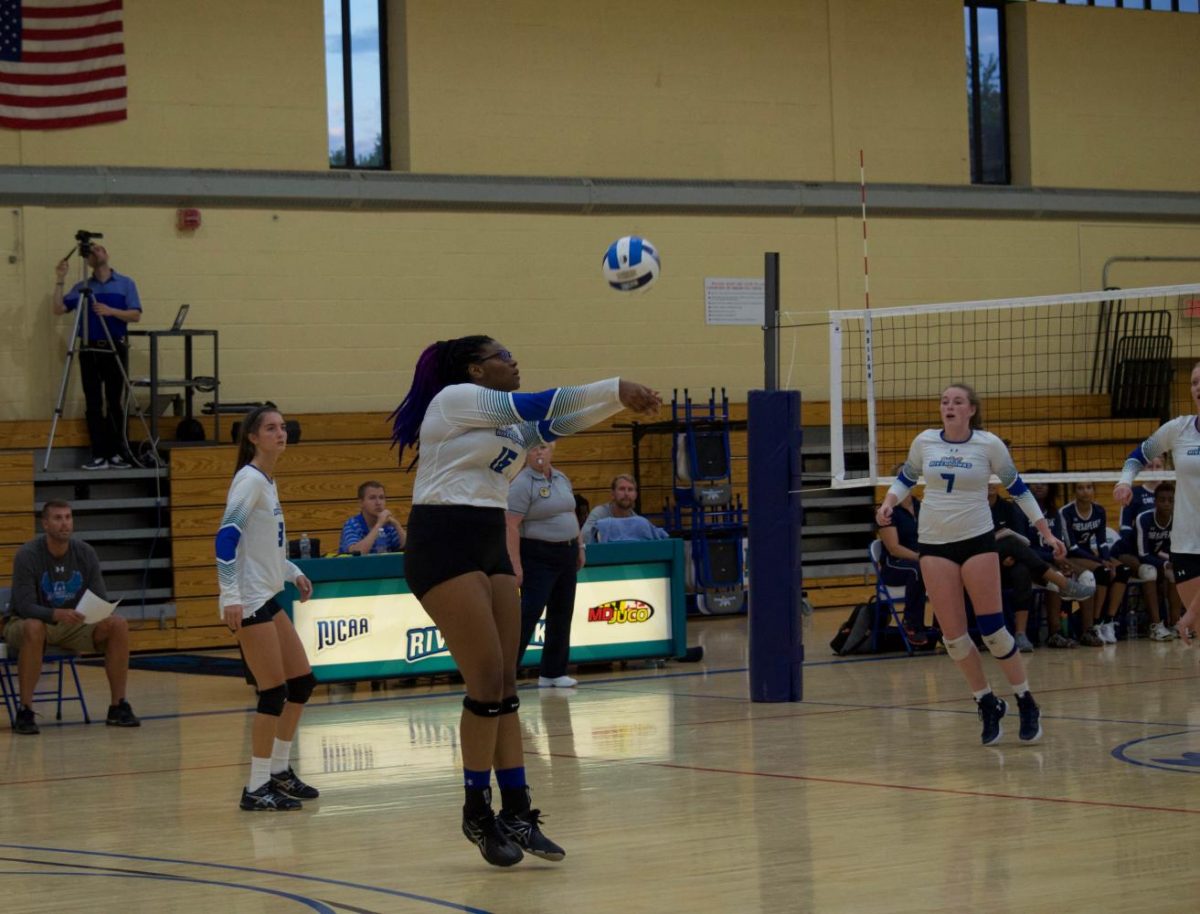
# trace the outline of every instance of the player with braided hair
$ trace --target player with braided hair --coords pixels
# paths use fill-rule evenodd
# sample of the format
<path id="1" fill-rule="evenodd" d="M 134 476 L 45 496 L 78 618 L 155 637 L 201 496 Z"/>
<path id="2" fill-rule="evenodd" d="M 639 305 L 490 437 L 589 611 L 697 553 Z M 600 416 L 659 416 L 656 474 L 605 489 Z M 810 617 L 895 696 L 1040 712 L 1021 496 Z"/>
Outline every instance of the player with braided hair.
<path id="1" fill-rule="evenodd" d="M 645 386 L 617 378 L 521 395 L 518 364 L 512 353 L 488 336 L 469 336 L 430 344 L 419 356 L 410 390 L 393 414 L 393 441 L 403 449 L 415 446 L 417 467 L 404 568 L 409 587 L 438 627 L 467 687 L 460 727 L 465 793 L 462 830 L 489 863 L 499 866 L 515 865 L 526 851 L 547 860 L 562 860 L 566 852 L 540 832 L 540 811 L 531 808 L 517 710 L 516 671 L 521 623 L 520 599 L 506 543 L 506 513 L 510 480 L 523 468 L 526 449 L 590 427 L 624 408 L 653 414 L 662 403 L 658 394 Z M 495 768 L 503 809 L 495 816 L 491 803 L 491 770 Z"/>

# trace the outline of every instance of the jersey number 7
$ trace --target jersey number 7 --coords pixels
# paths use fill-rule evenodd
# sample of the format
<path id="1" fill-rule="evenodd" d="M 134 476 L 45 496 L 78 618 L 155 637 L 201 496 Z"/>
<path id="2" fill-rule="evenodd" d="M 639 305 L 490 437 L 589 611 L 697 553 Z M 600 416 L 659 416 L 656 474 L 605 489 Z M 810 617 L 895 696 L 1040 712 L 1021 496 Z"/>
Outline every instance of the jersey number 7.
<path id="1" fill-rule="evenodd" d="M 947 482 L 946 491 L 947 494 L 951 493 L 953 489 L 955 480 L 955 474 L 951 473 L 943 473 L 939 475 Z"/>

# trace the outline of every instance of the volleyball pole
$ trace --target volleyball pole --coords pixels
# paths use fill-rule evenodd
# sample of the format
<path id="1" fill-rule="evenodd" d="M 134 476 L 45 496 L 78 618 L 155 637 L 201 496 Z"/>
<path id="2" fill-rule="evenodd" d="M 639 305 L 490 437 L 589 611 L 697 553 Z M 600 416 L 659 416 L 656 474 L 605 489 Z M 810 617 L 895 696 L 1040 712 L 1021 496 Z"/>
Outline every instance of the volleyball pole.
<path id="1" fill-rule="evenodd" d="M 779 289 L 778 253 L 767 253 L 765 265 L 764 328 L 765 382 L 768 389 L 749 392 L 748 433 L 748 482 L 750 586 L 748 617 L 750 699 L 759 702 L 802 701 L 802 667 L 804 656 L 802 629 L 801 503 L 800 498 L 801 465 L 800 392 L 777 389 Z"/>

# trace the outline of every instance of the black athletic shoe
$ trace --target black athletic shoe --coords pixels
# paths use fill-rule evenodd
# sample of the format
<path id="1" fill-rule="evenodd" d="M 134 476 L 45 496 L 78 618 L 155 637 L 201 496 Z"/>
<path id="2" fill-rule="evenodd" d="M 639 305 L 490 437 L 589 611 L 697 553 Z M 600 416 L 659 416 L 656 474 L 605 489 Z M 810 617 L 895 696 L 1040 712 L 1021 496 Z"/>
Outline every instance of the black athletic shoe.
<path id="1" fill-rule="evenodd" d="M 140 721 L 134 714 L 127 700 L 121 699 L 118 704 L 109 706 L 106 719 L 106 725 L 129 728 L 140 727 Z"/>
<path id="2" fill-rule="evenodd" d="M 1040 722 L 1040 710 L 1030 691 L 1017 698 L 1020 723 L 1019 737 L 1021 741 L 1032 743 L 1038 741 L 1042 735 L 1042 730 Z"/>
<path id="3" fill-rule="evenodd" d="M 35 721 L 35 713 L 30 707 L 20 707 L 17 712 L 15 721 L 12 727 L 15 733 L 25 735 L 36 735 L 41 732 Z"/>
<path id="4" fill-rule="evenodd" d="M 270 775 L 270 786 L 277 792 L 298 800 L 311 800 L 320 797 L 318 789 L 307 784 L 297 777 L 290 765 L 284 772 Z"/>
<path id="5" fill-rule="evenodd" d="M 1007 703 L 990 692 L 977 701 L 978 714 L 983 726 L 981 736 L 982 744 L 986 746 L 996 743 L 1002 735 L 1001 719 L 1005 716 L 1007 709 Z"/>
<path id="6" fill-rule="evenodd" d="M 240 804 L 240 809 L 248 811 L 283 811 L 298 810 L 302 808 L 301 802 L 275 790 L 270 781 L 253 791 L 243 788 Z"/>
<path id="7" fill-rule="evenodd" d="M 540 829 L 540 810 L 530 809 L 520 813 L 502 811 L 497 817 L 497 823 L 501 832 L 522 849 L 540 858 L 553 861 L 561 861 L 565 856 L 565 850 L 546 837 Z"/>
<path id="8" fill-rule="evenodd" d="M 506 836 L 499 827 L 495 816 L 489 808 L 485 813 L 469 815 L 464 807 L 462 827 L 464 835 L 479 848 L 481 854 L 488 863 L 497 866 L 505 867 L 514 865 L 523 859 L 523 853 L 520 847 Z"/>

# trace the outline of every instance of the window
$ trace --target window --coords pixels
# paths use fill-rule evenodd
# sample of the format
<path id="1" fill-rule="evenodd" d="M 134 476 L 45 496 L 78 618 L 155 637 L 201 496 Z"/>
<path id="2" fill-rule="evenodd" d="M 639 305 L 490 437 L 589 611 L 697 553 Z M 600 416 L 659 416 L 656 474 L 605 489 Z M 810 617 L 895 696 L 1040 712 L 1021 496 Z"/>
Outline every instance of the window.
<path id="1" fill-rule="evenodd" d="M 1005 78 L 1004 0 L 965 0 L 964 13 L 966 48 L 969 139 L 971 162 L 971 182 L 981 184 L 1009 184 L 1010 180 L 1006 86 Z"/>
<path id="2" fill-rule="evenodd" d="M 386 169 L 390 167 L 388 138 L 386 64 L 386 0 L 324 0 L 326 51 L 329 162 L 331 167 Z"/>
<path id="3" fill-rule="evenodd" d="M 1200 0 L 1037 0 L 1043 2 L 1072 5 L 1081 5 L 1101 7 L 1133 9 L 1149 9 L 1154 11 L 1200 13 Z"/>

